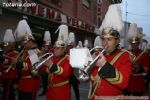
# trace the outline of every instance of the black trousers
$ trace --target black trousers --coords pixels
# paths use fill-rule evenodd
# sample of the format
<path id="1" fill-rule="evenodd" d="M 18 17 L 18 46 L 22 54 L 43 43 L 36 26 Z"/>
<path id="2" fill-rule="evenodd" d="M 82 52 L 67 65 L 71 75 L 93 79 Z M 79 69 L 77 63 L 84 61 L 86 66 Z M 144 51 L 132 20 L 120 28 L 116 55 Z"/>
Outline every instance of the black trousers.
<path id="1" fill-rule="evenodd" d="M 45 94 L 47 90 L 48 82 L 48 73 L 43 73 L 42 76 L 42 83 L 43 93 Z"/>
<path id="2" fill-rule="evenodd" d="M 32 93 L 33 92 L 26 92 L 19 90 L 18 93 L 18 100 L 36 100 L 36 92 Z"/>
<path id="3" fill-rule="evenodd" d="M 79 85 L 79 82 L 74 75 L 70 78 L 69 82 L 73 88 L 75 94 L 76 100 L 80 100 Z"/>
<path id="4" fill-rule="evenodd" d="M 15 83 L 15 79 L 5 79 L 2 81 L 3 89 L 2 100 L 15 100 L 15 95 L 14 91 L 13 86 Z"/>

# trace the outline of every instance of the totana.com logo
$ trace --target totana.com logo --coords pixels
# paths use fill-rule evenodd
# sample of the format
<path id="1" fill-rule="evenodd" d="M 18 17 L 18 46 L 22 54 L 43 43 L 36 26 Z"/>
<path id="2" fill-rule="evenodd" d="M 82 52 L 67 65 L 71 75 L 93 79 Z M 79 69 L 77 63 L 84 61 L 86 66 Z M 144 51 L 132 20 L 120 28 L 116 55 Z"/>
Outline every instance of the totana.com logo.
<path id="1" fill-rule="evenodd" d="M 1 6 L 6 7 L 35 7 L 36 5 L 36 3 L 3 3 L 3 5 Z"/>

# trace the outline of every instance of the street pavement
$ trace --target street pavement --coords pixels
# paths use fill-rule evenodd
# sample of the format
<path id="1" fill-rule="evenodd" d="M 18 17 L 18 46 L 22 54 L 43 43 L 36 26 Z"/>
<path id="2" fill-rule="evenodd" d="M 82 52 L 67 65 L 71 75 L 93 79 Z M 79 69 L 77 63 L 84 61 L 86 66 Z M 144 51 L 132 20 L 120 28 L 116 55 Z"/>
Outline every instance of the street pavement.
<path id="1" fill-rule="evenodd" d="M 89 88 L 90 87 L 89 82 L 85 82 L 87 83 L 80 83 L 79 87 L 80 93 L 80 100 L 88 100 L 88 96 Z M 40 97 L 38 96 L 37 95 L 37 100 L 46 100 L 45 96 Z M 149 96 L 150 98 L 150 83 L 149 86 L 149 91 L 144 94 L 144 96 Z M 76 100 L 73 89 L 72 90 L 72 94 L 71 92 L 72 98 L 71 100 Z M 41 92 L 40 91 L 42 90 L 39 90 L 40 94 Z M 141 100 L 142 100 L 142 99 L 141 98 Z"/>
<path id="2" fill-rule="evenodd" d="M 89 89 L 90 85 L 89 87 L 89 82 L 85 82 L 87 83 L 80 83 L 79 87 L 80 93 L 80 100 L 88 100 L 88 95 Z M 37 100 L 46 100 L 46 97 L 44 96 L 38 96 L 38 94 L 42 92 L 42 89 L 40 88 L 37 94 Z M 150 83 L 149 85 L 149 91 L 148 92 L 143 95 L 145 96 L 149 96 L 150 98 Z M 73 89 L 72 90 L 72 94 L 71 92 L 72 96 L 72 99 L 70 100 L 76 100 Z M 0 100 L 2 100 L 2 97 L 1 99 L 2 95 L 2 88 L 0 88 Z M 17 91 L 15 92 L 16 94 L 16 100 L 17 100 Z M 141 98 L 141 100 L 142 100 L 142 99 Z"/>
<path id="3" fill-rule="evenodd" d="M 88 96 L 89 86 L 89 82 L 84 82 L 86 83 L 80 83 L 79 87 L 80 95 L 80 100 L 88 100 Z M 39 93 L 41 93 L 42 89 L 40 89 L 37 94 L 37 100 L 46 100 L 46 97 L 44 96 L 38 96 Z M 71 97 L 72 99 L 70 100 L 76 100 L 75 95 L 73 89 L 72 89 L 71 93 Z"/>

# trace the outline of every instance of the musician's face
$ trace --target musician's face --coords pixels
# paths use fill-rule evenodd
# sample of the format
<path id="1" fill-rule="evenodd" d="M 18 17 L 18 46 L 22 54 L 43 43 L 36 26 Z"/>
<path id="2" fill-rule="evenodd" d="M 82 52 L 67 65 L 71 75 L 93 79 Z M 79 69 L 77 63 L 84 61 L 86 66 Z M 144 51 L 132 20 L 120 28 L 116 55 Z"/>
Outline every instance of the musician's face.
<path id="1" fill-rule="evenodd" d="M 108 38 L 101 38 L 102 42 L 102 46 L 106 48 L 106 50 L 104 50 L 108 53 L 113 51 L 119 43 L 119 39 L 117 38 L 112 37 Z"/>
<path id="2" fill-rule="evenodd" d="M 65 51 L 65 48 L 63 47 L 54 47 L 54 56 L 60 57 L 60 56 L 64 55 Z"/>
<path id="3" fill-rule="evenodd" d="M 47 52 L 48 52 L 49 49 L 49 45 L 44 45 L 44 51 Z"/>
<path id="4" fill-rule="evenodd" d="M 30 49 L 37 46 L 36 45 L 32 40 L 30 40 L 25 43 L 24 44 L 24 45 L 26 49 Z"/>
<path id="5" fill-rule="evenodd" d="M 131 47 L 134 51 L 135 50 L 139 48 L 139 43 L 131 43 Z"/>

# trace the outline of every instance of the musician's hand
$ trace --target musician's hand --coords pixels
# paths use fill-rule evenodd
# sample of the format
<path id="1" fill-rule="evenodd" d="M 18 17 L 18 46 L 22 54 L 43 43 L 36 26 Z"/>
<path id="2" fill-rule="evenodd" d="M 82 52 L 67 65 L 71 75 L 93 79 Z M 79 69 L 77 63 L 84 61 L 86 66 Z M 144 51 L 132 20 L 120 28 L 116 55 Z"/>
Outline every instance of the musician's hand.
<path id="1" fill-rule="evenodd" d="M 139 64 L 135 62 L 134 64 L 133 62 L 133 70 L 134 72 L 138 72 L 140 68 Z"/>
<path id="2" fill-rule="evenodd" d="M 5 59 L 5 57 L 1 55 L 0 56 L 0 62 L 3 62 Z"/>
<path id="3" fill-rule="evenodd" d="M 96 66 L 101 67 L 103 67 L 107 61 L 106 60 L 103 54 L 101 53 L 100 52 L 100 57 L 96 63 Z"/>
<path id="4" fill-rule="evenodd" d="M 0 72 L 0 76 L 2 76 L 2 72 Z"/>
<path id="5" fill-rule="evenodd" d="M 53 63 L 51 59 L 47 60 L 44 64 L 45 65 L 48 67 L 50 67 Z"/>
<path id="6" fill-rule="evenodd" d="M 17 64 L 18 60 L 17 62 L 17 59 L 11 61 L 12 65 L 13 65 Z"/>

